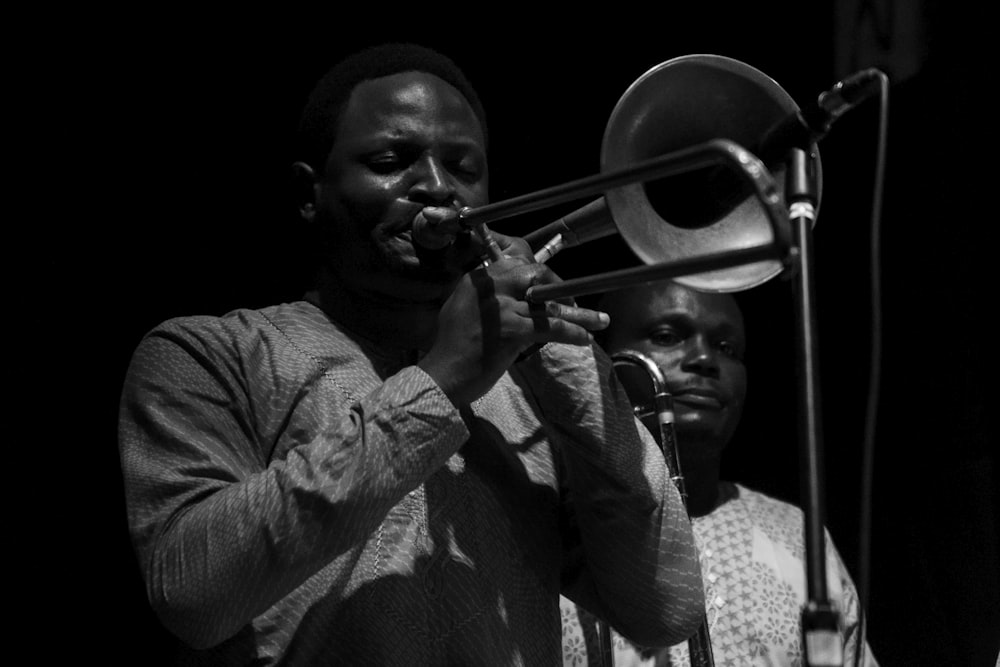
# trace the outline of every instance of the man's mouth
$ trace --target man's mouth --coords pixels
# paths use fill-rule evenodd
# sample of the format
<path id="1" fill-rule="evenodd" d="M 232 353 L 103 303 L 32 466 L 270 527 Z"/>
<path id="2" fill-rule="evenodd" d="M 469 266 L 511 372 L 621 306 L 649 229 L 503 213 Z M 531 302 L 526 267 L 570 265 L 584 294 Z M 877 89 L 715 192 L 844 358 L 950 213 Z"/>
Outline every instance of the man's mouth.
<path id="1" fill-rule="evenodd" d="M 673 399 L 675 403 L 680 403 L 687 406 L 699 409 L 712 409 L 717 410 L 722 409 L 723 404 L 718 395 L 712 392 L 699 390 L 688 390 L 673 395 Z"/>

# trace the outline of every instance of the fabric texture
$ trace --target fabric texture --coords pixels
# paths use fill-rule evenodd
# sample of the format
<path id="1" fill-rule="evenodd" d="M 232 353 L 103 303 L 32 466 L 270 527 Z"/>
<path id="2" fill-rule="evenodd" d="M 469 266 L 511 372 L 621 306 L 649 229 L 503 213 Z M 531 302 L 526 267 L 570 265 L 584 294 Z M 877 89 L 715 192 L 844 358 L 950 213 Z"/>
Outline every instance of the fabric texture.
<path id="1" fill-rule="evenodd" d="M 703 602 L 691 526 L 653 440 L 637 426 L 608 361 L 597 349 L 550 344 L 506 375 L 469 409 L 458 410 L 416 363 L 414 352 L 389 348 L 348 333 L 307 301 L 238 312 L 223 316 L 171 319 L 149 333 L 136 348 L 122 393 L 119 438 L 130 530 L 151 605 L 167 628 L 182 640 L 179 663 L 219 665 L 558 665 L 561 659 L 559 593 L 608 615 L 627 636 L 666 645 L 686 635 Z"/>
<path id="2" fill-rule="evenodd" d="M 736 495 L 709 514 L 692 520 L 700 555 L 706 603 L 706 615 L 714 662 L 717 667 L 774 666 L 801 666 L 803 661 L 800 633 L 800 612 L 806 600 L 805 552 L 802 512 L 798 507 L 738 484 Z M 859 604 L 855 587 L 828 533 L 826 547 L 828 594 L 840 613 L 843 633 L 845 665 L 852 665 L 858 641 Z M 562 598 L 564 666 L 601 665 L 597 617 Z M 628 641 L 611 628 L 615 667 L 665 665 L 690 666 L 688 642 L 657 651 L 643 649 Z M 878 663 L 866 647 L 864 666 L 875 667 Z"/>

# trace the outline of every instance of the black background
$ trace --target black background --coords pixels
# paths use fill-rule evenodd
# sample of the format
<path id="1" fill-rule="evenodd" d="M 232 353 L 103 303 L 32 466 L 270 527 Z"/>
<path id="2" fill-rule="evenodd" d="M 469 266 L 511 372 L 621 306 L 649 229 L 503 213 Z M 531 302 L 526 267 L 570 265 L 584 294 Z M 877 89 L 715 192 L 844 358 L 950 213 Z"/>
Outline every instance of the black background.
<path id="1" fill-rule="evenodd" d="M 656 63 L 688 53 L 716 53 L 741 60 L 771 75 L 800 105 L 854 70 L 878 66 L 890 76 L 888 144 L 881 235 L 884 343 L 873 488 L 869 642 L 883 665 L 993 665 L 1000 640 L 995 440 L 984 394 L 997 373 L 990 315 L 996 300 L 988 229 L 994 224 L 983 154 L 985 70 L 974 52 L 979 21 L 953 3 L 838 3 L 830 1 L 739 8 L 716 4 L 688 10 L 596 5 L 546 17 L 539 7 L 378 7 L 354 16 L 293 11 L 227 14 L 148 9 L 131 14 L 41 17 L 31 25 L 35 42 L 23 52 L 31 159 L 24 170 L 41 187 L 18 228 L 28 239 L 8 250 L 29 306 L 27 347 L 11 347 L 16 362 L 28 360 L 29 434 L 11 451 L 21 515 L 42 537 L 16 540 L 28 566 L 23 615 L 42 655 L 65 652 L 128 664 L 161 664 L 170 648 L 147 608 L 127 537 L 115 433 L 118 392 L 131 351 L 145 331 L 171 315 L 212 314 L 296 299 L 303 288 L 295 219 L 285 197 L 290 137 L 309 86 L 337 58 L 377 40 L 412 40 L 440 48 L 462 65 L 484 99 L 491 125 L 491 197 L 496 201 L 599 172 L 601 139 L 612 108 L 630 84 Z M 858 574 L 863 439 L 870 364 L 871 233 L 880 104 L 876 98 L 842 118 L 821 145 L 824 196 L 815 233 L 827 523 L 848 566 Z M 741 295 L 748 307 L 750 390 L 747 414 L 727 459 L 728 476 L 797 503 L 800 495 L 791 284 L 779 278 Z M 566 252 L 551 263 L 565 278 L 593 273 L 609 253 L 626 252 L 611 241 Z M 521 234 L 555 217 L 547 212 L 495 225 L 501 231 Z"/>

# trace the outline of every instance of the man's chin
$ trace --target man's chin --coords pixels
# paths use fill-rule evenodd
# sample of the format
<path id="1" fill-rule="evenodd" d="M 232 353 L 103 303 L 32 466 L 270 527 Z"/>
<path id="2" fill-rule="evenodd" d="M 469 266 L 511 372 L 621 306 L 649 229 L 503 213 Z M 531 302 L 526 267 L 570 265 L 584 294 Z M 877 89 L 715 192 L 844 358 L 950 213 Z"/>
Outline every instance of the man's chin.
<path id="1" fill-rule="evenodd" d="M 452 286 L 461 276 L 463 272 L 445 264 L 434 262 L 427 262 L 412 256 L 408 258 L 397 258 L 389 264 L 390 273 L 401 283 L 400 288 L 404 290 L 407 284 L 411 284 L 432 287 Z"/>
<path id="2" fill-rule="evenodd" d="M 466 245 L 456 243 L 441 249 L 425 249 L 418 246 L 414 249 L 415 253 L 415 258 L 423 270 L 430 275 L 449 276 L 455 278 L 471 270 L 482 261 L 482 257 L 474 252 Z"/>
<path id="3" fill-rule="evenodd" d="M 715 419 L 709 419 L 704 415 L 697 413 L 677 411 L 676 416 L 675 428 L 678 440 L 683 443 L 684 439 L 700 442 L 712 442 L 716 440 L 723 440 L 723 426 Z"/>
<path id="4" fill-rule="evenodd" d="M 363 290 L 384 303 L 404 305 L 425 304 L 429 307 L 439 307 L 451 294 L 459 276 L 449 272 L 423 266 L 419 261 L 394 261 L 387 267 L 388 271 L 380 271 L 375 274 L 370 274 L 364 282 Z"/>
<path id="5" fill-rule="evenodd" d="M 480 259 L 467 252 L 458 252 L 451 247 L 439 250 L 424 249 L 416 246 L 411 253 L 388 253 L 384 258 L 385 263 L 391 271 L 404 279 L 433 284 L 452 284 L 478 264 Z"/>

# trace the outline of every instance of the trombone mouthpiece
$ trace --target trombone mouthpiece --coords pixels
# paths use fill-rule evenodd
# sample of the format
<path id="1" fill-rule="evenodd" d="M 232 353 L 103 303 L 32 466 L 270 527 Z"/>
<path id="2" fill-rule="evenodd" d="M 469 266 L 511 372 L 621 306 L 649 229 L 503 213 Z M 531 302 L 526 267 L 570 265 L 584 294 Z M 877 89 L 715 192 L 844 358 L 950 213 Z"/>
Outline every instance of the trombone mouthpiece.
<path id="1" fill-rule="evenodd" d="M 430 250 L 438 250 L 447 246 L 452 242 L 452 238 L 445 234 L 440 233 L 437 229 L 439 221 L 430 221 L 423 209 L 415 217 L 412 223 L 412 237 L 415 244 Z"/>
<path id="2" fill-rule="evenodd" d="M 459 217 L 460 212 L 454 208 L 443 206 L 425 206 L 416 214 L 411 224 L 412 237 L 414 244 L 430 250 L 440 250 L 453 243 L 458 233 L 468 228 Z"/>

